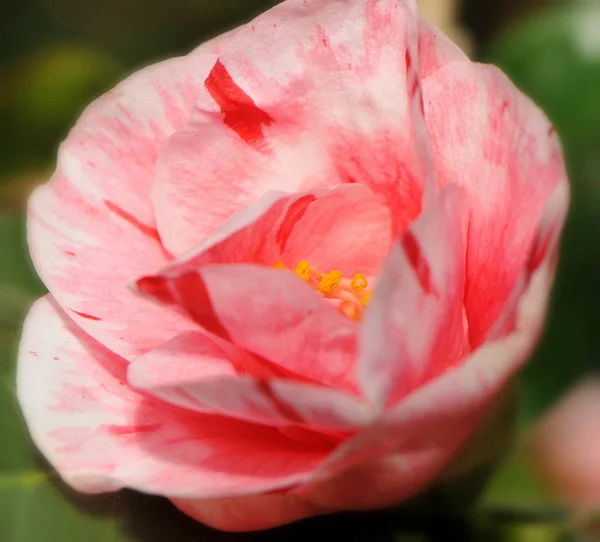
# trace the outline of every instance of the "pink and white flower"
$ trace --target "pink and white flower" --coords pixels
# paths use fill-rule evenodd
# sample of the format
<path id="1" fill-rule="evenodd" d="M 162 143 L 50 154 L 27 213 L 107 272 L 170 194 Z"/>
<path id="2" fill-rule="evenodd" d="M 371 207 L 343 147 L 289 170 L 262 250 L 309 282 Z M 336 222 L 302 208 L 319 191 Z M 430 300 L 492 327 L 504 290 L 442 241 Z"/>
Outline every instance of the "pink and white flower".
<path id="1" fill-rule="evenodd" d="M 495 68 L 470 62 L 447 38 L 420 19 L 413 0 L 287 0 L 253 21 L 189 53 L 142 70 L 90 105 L 62 145 L 54 177 L 32 195 L 29 212 L 29 240 L 33 261 L 50 293 L 35 304 L 25 322 L 18 367 L 18 396 L 35 443 L 69 485 L 84 493 L 110 492 L 126 487 L 168 497 L 182 510 L 209 525 L 228 530 L 258 529 L 340 509 L 371 509 L 399 503 L 427 487 L 456 454 L 526 358 L 540 333 L 569 195 L 560 144 L 546 117 Z"/>
<path id="2" fill-rule="evenodd" d="M 597 376 L 582 381 L 569 392 L 566 397 L 547 414 L 535 428 L 530 439 L 530 450 L 536 466 L 560 499 L 583 509 L 600 510 L 600 380 Z"/>

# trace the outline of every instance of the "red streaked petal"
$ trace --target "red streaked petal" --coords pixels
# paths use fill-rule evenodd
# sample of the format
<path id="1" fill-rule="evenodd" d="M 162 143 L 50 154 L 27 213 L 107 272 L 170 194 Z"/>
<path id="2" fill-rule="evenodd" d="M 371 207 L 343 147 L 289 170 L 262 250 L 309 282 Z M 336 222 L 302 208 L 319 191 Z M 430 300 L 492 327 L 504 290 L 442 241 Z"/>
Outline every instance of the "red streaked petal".
<path id="1" fill-rule="evenodd" d="M 469 233 L 467 257 L 467 280 L 465 302 L 471 344 L 475 348 L 483 342 L 501 313 L 529 257 L 529 248 L 534 240 L 546 205 L 556 188 L 567 181 L 560 143 L 543 113 L 510 82 L 500 71 L 493 67 L 468 63 L 455 63 L 442 68 L 429 77 L 425 86 L 426 116 L 434 149 L 439 180 L 442 184 L 457 183 L 466 191 L 469 209 Z"/>
<path id="2" fill-rule="evenodd" d="M 237 421 L 227 417 L 188 412 L 132 390 L 126 383 L 127 362 L 85 335 L 57 306 L 52 298 L 46 297 L 35 304 L 26 320 L 19 356 L 17 380 L 17 395 L 34 442 L 64 480 L 75 489 L 87 493 L 114 491 L 126 487 L 149 493 L 186 498 L 212 498 L 251 494 L 283 488 L 304 480 L 330 450 L 330 445 L 316 442 L 299 446 L 276 429 Z"/>
<path id="3" fill-rule="evenodd" d="M 447 63 L 467 60 L 452 43 L 418 19 L 413 3 L 393 0 L 356 0 L 342 4 L 338 2 L 287 0 L 234 33 L 213 68 L 206 92 L 200 93 L 192 121 L 169 140 L 160 158 L 154 197 L 159 232 L 169 251 L 178 256 L 200 243 L 232 215 L 273 190 L 308 193 L 317 187 L 353 182 L 364 183 L 386 198 L 393 209 L 393 228 L 398 234 L 420 213 L 424 179 L 434 175 L 423 117 L 420 76 L 430 75 Z"/>
<path id="4" fill-rule="evenodd" d="M 361 333 L 358 372 L 365 394 L 382 407 L 398 402 L 402 396 L 442 373 L 469 352 L 463 317 L 463 306 L 467 216 L 464 194 L 455 187 L 447 187 L 417 221 L 395 244 L 384 266 L 372 299 L 367 309 Z"/>
<path id="5" fill-rule="evenodd" d="M 337 390 L 325 388 L 308 383 L 274 378 L 259 377 L 250 372 L 238 373 L 236 366 L 245 367 L 245 358 L 250 355 L 233 346 L 221 346 L 214 340 L 198 333 L 190 333 L 179 337 L 157 349 L 135 360 L 128 369 L 128 380 L 132 386 L 176 405 L 196 411 L 218 413 L 248 421 L 281 427 L 302 426 L 313 431 L 354 431 L 370 422 L 369 409 L 358 399 Z"/>
<path id="6" fill-rule="evenodd" d="M 60 148 L 56 173 L 48 183 L 36 189 L 29 203 L 28 238 L 34 264 L 43 281 L 55 298 L 87 332 L 124 357 L 135 356 L 186 329 L 186 321 L 132 295 L 126 285 L 142 275 L 165 266 L 170 258 L 162 246 L 156 227 L 150 194 L 153 185 L 157 155 L 167 139 L 188 121 L 198 92 L 216 57 L 207 43 L 203 54 L 173 59 L 142 69 L 97 100 L 87 108 Z"/>

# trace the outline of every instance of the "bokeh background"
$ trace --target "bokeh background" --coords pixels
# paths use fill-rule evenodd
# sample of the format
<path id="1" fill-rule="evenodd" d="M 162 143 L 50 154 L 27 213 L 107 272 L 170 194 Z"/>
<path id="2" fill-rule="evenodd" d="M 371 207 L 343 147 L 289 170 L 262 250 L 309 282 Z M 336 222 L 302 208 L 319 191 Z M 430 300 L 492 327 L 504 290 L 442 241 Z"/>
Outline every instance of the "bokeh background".
<path id="1" fill-rule="evenodd" d="M 14 364 L 21 323 L 31 302 L 45 292 L 29 262 L 24 236 L 26 198 L 35 185 L 49 178 L 58 144 L 86 104 L 134 69 L 183 52 L 274 4 L 272 0 L 1 0 L 0 33 L 0 538 L 6 542 L 137 541 L 284 540 L 333 537 L 355 540 L 505 540 L 509 541 L 600 540 L 592 522 L 564 510 L 562 497 L 551 484 L 529 444 L 531 432 L 551 408 L 578 382 L 600 370 L 600 6 L 600 0 L 420 0 L 424 14 L 444 29 L 475 58 L 499 64 L 552 118 L 564 142 L 573 189 L 572 210 L 564 239 L 561 263 L 545 338 L 521 378 L 522 396 L 521 430 L 513 452 L 495 476 L 482 501 L 482 511 L 473 522 L 440 517 L 433 521 L 401 513 L 328 518 L 265 533 L 240 537 L 215 533 L 189 521 L 160 499 L 129 493 L 90 498 L 77 496 L 64 488 L 36 455 L 25 430 L 14 396 Z M 582 446 L 591 437 L 582 426 Z"/>

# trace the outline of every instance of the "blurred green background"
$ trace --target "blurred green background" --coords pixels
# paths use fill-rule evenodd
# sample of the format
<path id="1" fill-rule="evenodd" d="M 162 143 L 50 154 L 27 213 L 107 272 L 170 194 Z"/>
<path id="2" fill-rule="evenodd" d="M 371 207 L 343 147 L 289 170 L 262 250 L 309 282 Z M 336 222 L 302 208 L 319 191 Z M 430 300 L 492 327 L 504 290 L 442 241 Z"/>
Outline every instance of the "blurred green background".
<path id="1" fill-rule="evenodd" d="M 31 302 L 44 292 L 29 262 L 24 237 L 24 210 L 28 193 L 51 172 L 57 146 L 85 105 L 92 99 L 139 66 L 183 52 L 274 4 L 275 0 L 4 0 L 0 25 L 0 481 L 0 539 L 7 541 L 98 541 L 291 540 L 329 536 L 351 539 L 412 540 L 594 540 L 593 535 L 563 531 L 570 520 L 554 509 L 555 500 L 520 444 L 494 479 L 484 499 L 485 510 L 501 508 L 505 511 L 481 514 L 485 521 L 469 522 L 440 517 L 432 521 L 401 514 L 351 515 L 312 521 L 267 533 L 239 536 L 216 534 L 183 517 L 160 499 L 129 493 L 90 498 L 75 496 L 58 482 L 35 454 L 22 423 L 14 395 L 14 363 L 21 322 Z M 564 142 L 573 189 L 572 210 L 565 235 L 562 256 L 549 324 L 542 344 L 520 380 L 523 390 L 522 429 L 524 437 L 533 422 L 582 376 L 600 370 L 600 241 L 600 0 L 465 0 L 458 13 L 458 24 L 466 30 L 473 57 L 501 65 L 524 91 L 542 106 L 555 123 Z M 431 0 L 429 10 L 447 11 L 444 0 Z"/>

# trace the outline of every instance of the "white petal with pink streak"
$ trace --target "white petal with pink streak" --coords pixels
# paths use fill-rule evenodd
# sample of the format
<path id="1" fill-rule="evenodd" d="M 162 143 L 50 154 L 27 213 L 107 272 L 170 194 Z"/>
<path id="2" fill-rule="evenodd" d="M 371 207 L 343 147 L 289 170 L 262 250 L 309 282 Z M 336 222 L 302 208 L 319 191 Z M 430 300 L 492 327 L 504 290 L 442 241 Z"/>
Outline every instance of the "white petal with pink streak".
<path id="1" fill-rule="evenodd" d="M 260 378 L 247 371 L 243 360 L 248 354 L 234 347 L 218 346 L 216 340 L 199 333 L 188 333 L 141 357 L 131 364 L 128 371 L 128 381 L 134 388 L 142 390 L 171 403 L 194 411 L 219 413 L 240 419 L 279 427 L 298 426 L 312 430 L 351 431 L 366 425 L 371 421 L 371 411 L 366 404 L 359 399 L 338 390 L 280 378 Z"/>
<path id="2" fill-rule="evenodd" d="M 431 164 L 427 152 L 427 139 L 422 117 L 418 58 L 421 45 L 427 75 L 446 63 L 465 59 L 456 48 L 417 19 L 413 3 L 393 0 L 290 0 L 275 7 L 238 31 L 227 44 L 206 81 L 206 90 L 200 94 L 193 120 L 170 140 L 161 156 L 154 194 L 159 229 L 168 249 L 178 256 L 203 240 L 227 218 L 271 190 L 300 191 L 350 181 L 368 184 L 387 198 L 395 211 L 395 230 L 400 231 L 418 215 L 424 179 Z"/>
<path id="3" fill-rule="evenodd" d="M 447 65 L 429 77 L 424 87 L 425 113 L 434 151 L 438 178 L 442 184 L 457 183 L 466 191 L 469 213 L 469 231 L 467 256 L 465 306 L 471 344 L 474 349 L 481 344 L 500 315 L 526 262 L 529 247 L 534 240 L 544 209 L 557 186 L 568 183 L 561 148 L 555 130 L 541 111 L 510 82 L 497 68 L 469 63 Z"/>
<path id="4" fill-rule="evenodd" d="M 134 391 L 125 383 L 127 362 L 92 340 L 73 324 L 49 296 L 35 303 L 26 321 L 19 355 L 18 376 L 18 397 L 34 441 L 64 480 L 79 491 L 93 493 L 112 491 L 125 487 L 168 496 L 208 498 L 258 493 L 289 486 L 305 479 L 331 448 L 322 444 L 307 444 L 300 447 L 277 430 L 221 417 L 188 412 Z"/>
<path id="5" fill-rule="evenodd" d="M 55 298 L 86 331 L 116 352 L 126 357 L 138 354 L 166 340 L 186 328 L 185 320 L 169 314 L 134 296 L 126 285 L 141 275 L 163 267 L 170 258 L 161 245 L 155 224 L 150 192 L 153 184 L 157 154 L 168 137 L 187 122 L 200 86 L 216 57 L 211 43 L 204 45 L 204 54 L 172 59 L 141 70 L 88 107 L 60 149 L 57 169 L 50 182 L 35 191 L 29 205 L 28 239 L 34 263 L 42 279 Z"/>

